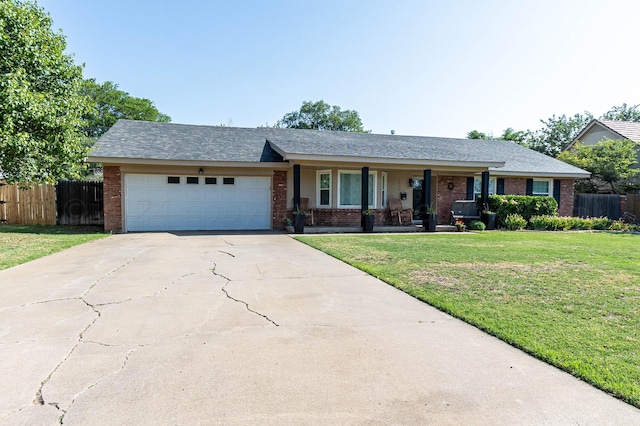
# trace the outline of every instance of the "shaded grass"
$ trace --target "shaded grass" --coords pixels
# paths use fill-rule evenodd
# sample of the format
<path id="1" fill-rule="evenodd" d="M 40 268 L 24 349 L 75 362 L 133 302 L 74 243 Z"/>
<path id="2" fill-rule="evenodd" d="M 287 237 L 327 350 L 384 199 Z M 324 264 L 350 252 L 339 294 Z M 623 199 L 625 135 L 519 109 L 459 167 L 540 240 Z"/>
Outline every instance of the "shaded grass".
<path id="1" fill-rule="evenodd" d="M 323 236 L 297 237 L 302 241 L 373 275 L 408 293 L 598 387 L 633 405 L 640 407 L 640 235 L 603 233 L 492 232 L 479 234 Z"/>
<path id="2" fill-rule="evenodd" d="M 0 225 L 0 270 L 12 267 L 65 249 L 76 245 L 102 238 L 108 235 L 102 232 L 102 227 L 80 226 L 32 226 L 10 225 Z"/>

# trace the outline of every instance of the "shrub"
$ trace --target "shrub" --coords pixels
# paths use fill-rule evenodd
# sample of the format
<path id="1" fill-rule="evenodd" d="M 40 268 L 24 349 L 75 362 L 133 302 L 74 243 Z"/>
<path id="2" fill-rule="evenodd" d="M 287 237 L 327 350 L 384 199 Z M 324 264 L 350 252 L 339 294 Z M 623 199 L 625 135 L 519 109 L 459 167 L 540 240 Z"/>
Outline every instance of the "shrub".
<path id="1" fill-rule="evenodd" d="M 468 228 L 470 230 L 484 231 L 486 229 L 486 225 L 481 221 L 477 220 L 474 220 L 469 223 Z"/>
<path id="2" fill-rule="evenodd" d="M 593 226 L 592 228 L 596 230 L 605 230 L 609 228 L 611 221 L 611 220 L 605 217 L 599 217 L 601 218 L 596 218 L 592 219 L 593 221 Z"/>
<path id="3" fill-rule="evenodd" d="M 513 214 L 509 214 L 505 219 L 505 225 L 507 229 L 512 230 L 519 230 L 525 228 L 527 224 L 527 220 L 523 218 L 520 214 L 515 213 Z"/>
<path id="4" fill-rule="evenodd" d="M 512 214 L 518 214 L 528 222 L 534 216 L 557 216 L 558 205 L 556 201 L 553 197 L 539 196 L 500 195 L 493 195 L 489 197 L 489 209 L 496 212 L 496 218 L 498 226 L 506 226 L 506 217 Z"/>

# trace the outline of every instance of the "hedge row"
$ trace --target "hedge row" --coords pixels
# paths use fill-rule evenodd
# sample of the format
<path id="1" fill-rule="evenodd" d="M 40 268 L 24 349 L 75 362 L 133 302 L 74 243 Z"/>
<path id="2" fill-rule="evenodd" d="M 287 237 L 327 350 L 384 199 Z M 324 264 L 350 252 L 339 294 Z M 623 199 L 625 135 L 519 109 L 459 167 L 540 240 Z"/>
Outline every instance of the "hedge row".
<path id="1" fill-rule="evenodd" d="M 635 225 L 626 223 L 619 220 L 612 220 L 606 217 L 594 218 L 562 217 L 543 215 L 545 216 L 535 216 L 530 219 L 529 224 L 530 228 L 537 230 L 557 231 L 560 230 L 606 230 L 640 232 L 640 225 Z"/>
<path id="2" fill-rule="evenodd" d="M 553 216 L 557 215 L 558 205 L 554 197 L 542 196 L 501 195 L 493 195 L 489 197 L 489 209 L 496 213 L 497 226 L 502 227 L 506 227 L 506 220 L 509 215 L 521 215 L 527 222 L 534 216 Z"/>

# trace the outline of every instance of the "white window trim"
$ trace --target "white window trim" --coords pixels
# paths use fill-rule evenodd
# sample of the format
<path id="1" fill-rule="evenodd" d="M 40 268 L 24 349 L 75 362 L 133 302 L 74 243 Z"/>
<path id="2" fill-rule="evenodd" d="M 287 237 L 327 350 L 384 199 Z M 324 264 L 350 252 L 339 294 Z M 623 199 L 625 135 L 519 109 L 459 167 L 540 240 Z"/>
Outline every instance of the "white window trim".
<path id="1" fill-rule="evenodd" d="M 489 180 L 490 180 L 489 191 L 489 195 L 495 195 L 497 190 L 497 178 L 493 177 L 490 177 Z M 480 182 L 480 187 L 481 185 L 482 179 L 474 176 L 474 200 L 477 200 L 478 197 L 481 193 L 481 191 L 477 192 L 475 190 L 476 185 L 475 182 Z"/>
<path id="2" fill-rule="evenodd" d="M 356 205 L 347 205 L 341 204 L 340 193 L 341 193 L 340 182 L 341 181 L 340 176 L 343 174 L 351 174 L 360 175 L 363 173 L 358 170 L 338 170 L 338 180 L 337 184 L 338 200 L 338 208 L 350 209 L 363 207 L 360 204 Z M 377 171 L 370 171 L 368 174 L 373 176 L 373 204 L 368 207 L 376 209 L 377 203 Z"/>
<path id="3" fill-rule="evenodd" d="M 332 170 L 318 170 L 316 173 L 316 196 L 317 204 L 316 202 L 317 207 L 322 208 L 332 208 Z M 329 195 L 329 204 L 321 204 L 321 174 L 329 174 L 329 189 L 328 187 Z"/>
<path id="4" fill-rule="evenodd" d="M 382 209 L 387 207 L 388 193 L 388 179 L 387 172 L 381 172 L 381 195 L 382 199 L 381 201 L 381 205 Z"/>
<path id="5" fill-rule="evenodd" d="M 533 179 L 533 184 L 535 184 L 535 182 L 548 182 L 548 192 L 546 193 L 537 193 L 533 191 L 533 186 L 535 185 L 532 185 L 532 195 L 535 196 L 553 196 L 553 179 Z"/>

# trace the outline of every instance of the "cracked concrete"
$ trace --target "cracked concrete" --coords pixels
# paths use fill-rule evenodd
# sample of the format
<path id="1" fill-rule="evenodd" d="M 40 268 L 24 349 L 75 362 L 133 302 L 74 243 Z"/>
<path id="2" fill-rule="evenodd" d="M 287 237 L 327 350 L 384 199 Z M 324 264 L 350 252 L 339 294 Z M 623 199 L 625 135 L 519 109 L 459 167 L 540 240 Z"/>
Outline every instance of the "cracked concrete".
<path id="1" fill-rule="evenodd" d="M 639 424 L 639 411 L 479 331 L 425 305 L 363 273 L 284 236 L 275 234 L 181 234 L 160 233 L 117 235 L 0 272 L 0 424 L 233 424 L 460 424 Z"/>

